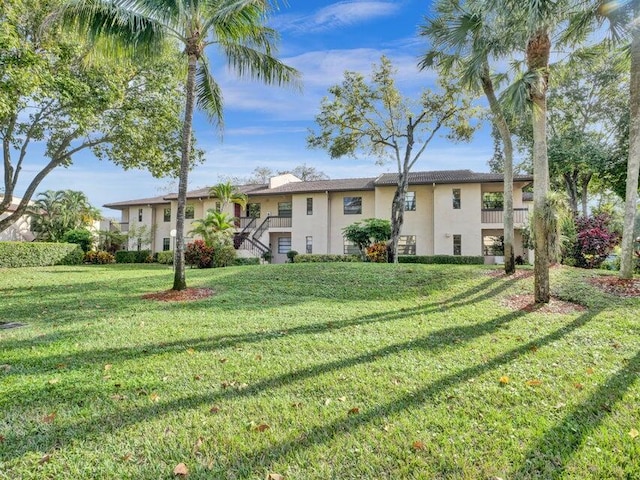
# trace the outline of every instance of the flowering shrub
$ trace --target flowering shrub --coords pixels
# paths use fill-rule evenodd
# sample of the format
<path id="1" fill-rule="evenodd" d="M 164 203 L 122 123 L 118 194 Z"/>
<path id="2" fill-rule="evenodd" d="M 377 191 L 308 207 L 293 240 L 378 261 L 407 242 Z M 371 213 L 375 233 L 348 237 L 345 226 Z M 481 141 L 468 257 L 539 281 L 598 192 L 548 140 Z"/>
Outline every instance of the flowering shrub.
<path id="1" fill-rule="evenodd" d="M 385 242 L 379 242 L 373 244 L 366 248 L 366 254 L 367 258 L 370 262 L 381 263 L 386 263 L 388 258 L 387 253 L 387 246 Z"/>
<path id="2" fill-rule="evenodd" d="M 610 230 L 609 226 L 610 220 L 610 216 L 606 214 L 600 214 L 592 217 L 581 217 L 576 219 L 576 226 L 577 232 L 575 250 L 575 254 L 576 266 L 584 268 L 599 268 L 619 240 L 618 235 Z"/>
<path id="3" fill-rule="evenodd" d="M 197 266 L 197 268 L 213 268 L 214 248 L 206 245 L 204 241 L 200 240 L 195 240 L 194 242 L 187 244 L 185 252 L 185 261 L 187 265 L 193 266 Z"/>

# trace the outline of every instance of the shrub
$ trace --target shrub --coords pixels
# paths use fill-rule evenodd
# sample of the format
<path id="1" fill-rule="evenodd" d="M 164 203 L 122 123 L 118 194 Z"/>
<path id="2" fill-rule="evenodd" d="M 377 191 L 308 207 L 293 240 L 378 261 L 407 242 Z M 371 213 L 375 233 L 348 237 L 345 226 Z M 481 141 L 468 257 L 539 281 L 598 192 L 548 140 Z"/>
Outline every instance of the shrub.
<path id="1" fill-rule="evenodd" d="M 409 263 L 432 264 L 453 264 L 476 265 L 484 264 L 484 256 L 470 256 L 448 255 L 418 256 L 410 255 L 412 256 L 398 256 L 398 263 Z"/>
<path id="2" fill-rule="evenodd" d="M 84 253 L 80 247 L 76 244 L 67 243 L 27 242 L 0 242 L 0 267 L 5 268 L 50 266 L 53 265 L 77 265 L 82 264 Z"/>
<path id="3" fill-rule="evenodd" d="M 158 263 L 167 265 L 171 265 L 173 264 L 174 256 L 174 252 L 172 251 L 162 251 L 156 253 L 155 258 Z"/>
<path id="4" fill-rule="evenodd" d="M 213 246 L 213 257 L 212 259 L 213 267 L 219 268 L 220 267 L 226 267 L 233 264 L 236 257 L 236 251 L 232 244 L 226 243 L 220 243 Z"/>
<path id="5" fill-rule="evenodd" d="M 387 246 L 385 242 L 378 242 L 373 244 L 366 248 L 366 255 L 367 259 L 371 262 L 378 263 L 385 263 L 388 261 L 387 250 Z"/>
<path id="6" fill-rule="evenodd" d="M 609 229 L 610 217 L 608 214 L 600 214 L 592 217 L 581 217 L 576 219 L 576 225 L 577 233 L 574 254 L 577 266 L 584 268 L 599 268 L 618 241 L 618 235 Z"/>
<path id="7" fill-rule="evenodd" d="M 147 263 L 153 260 L 150 250 L 141 250 L 139 251 L 120 251 L 116 252 L 115 257 L 116 263 Z"/>
<path id="8" fill-rule="evenodd" d="M 295 261 L 295 257 L 300 254 L 298 252 L 294 250 L 289 250 L 291 251 L 287 252 L 287 258 L 289 259 L 290 263 L 294 263 Z"/>
<path id="9" fill-rule="evenodd" d="M 212 268 L 214 260 L 213 258 L 214 248 L 206 245 L 204 241 L 200 240 L 195 240 L 194 242 L 187 244 L 185 252 L 185 261 L 187 265 L 193 266 L 197 266 L 197 268 Z"/>
<path id="10" fill-rule="evenodd" d="M 93 234 L 89 230 L 85 229 L 74 229 L 68 231 L 63 235 L 62 240 L 63 242 L 76 244 L 80 245 L 80 246 L 85 253 L 91 250 L 94 240 Z"/>
<path id="11" fill-rule="evenodd" d="M 358 262 L 362 261 L 359 255 L 345 255 L 323 254 L 301 254 L 296 256 L 296 263 L 305 263 L 328 262 Z"/>
<path id="12" fill-rule="evenodd" d="M 115 256 L 107 251 L 90 251 L 84 254 L 84 263 L 97 264 L 109 264 L 115 262 Z"/>
<path id="13" fill-rule="evenodd" d="M 240 258 L 235 258 L 232 264 L 232 265 L 237 266 L 258 265 L 260 264 L 260 259 L 257 257 L 238 257 Z"/>

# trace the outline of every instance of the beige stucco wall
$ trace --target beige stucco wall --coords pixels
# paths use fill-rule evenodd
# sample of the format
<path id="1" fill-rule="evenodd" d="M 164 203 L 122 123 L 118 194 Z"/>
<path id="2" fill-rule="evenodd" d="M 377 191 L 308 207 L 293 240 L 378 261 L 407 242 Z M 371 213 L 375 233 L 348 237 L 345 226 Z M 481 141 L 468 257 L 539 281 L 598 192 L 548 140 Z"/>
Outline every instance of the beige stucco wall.
<path id="1" fill-rule="evenodd" d="M 306 253 L 306 236 L 312 237 L 312 254 L 324 254 L 328 253 L 329 236 L 328 223 L 328 207 L 329 193 L 310 193 L 308 194 L 298 194 L 293 196 L 292 201 L 292 227 L 291 231 L 292 243 L 292 249 L 302 254 Z M 307 198 L 313 198 L 313 213 L 310 215 L 307 214 Z"/>
<path id="2" fill-rule="evenodd" d="M 328 253 L 333 254 L 343 254 L 344 250 L 344 238 L 342 232 L 343 228 L 353 223 L 369 218 L 375 217 L 375 195 L 374 191 L 353 191 L 349 192 L 333 192 L 329 194 L 329 236 Z M 362 214 L 344 214 L 344 197 L 362 197 Z"/>
<path id="3" fill-rule="evenodd" d="M 403 224 L 401 235 L 416 235 L 416 255 L 432 255 L 434 250 L 433 233 L 433 187 L 430 185 L 415 185 L 408 188 L 408 192 L 415 192 L 416 196 L 416 207 L 415 211 L 405 211 Z M 391 216 L 391 208 L 396 186 L 386 186 L 384 187 L 377 187 L 375 193 L 375 217 L 390 220 Z"/>
<path id="4" fill-rule="evenodd" d="M 434 254 L 453 255 L 453 235 L 461 235 L 461 255 L 482 255 L 481 214 L 481 184 L 451 184 L 449 185 L 435 185 L 434 190 Z M 457 188 L 461 190 L 461 209 L 454 209 L 452 200 L 453 196 L 452 190 Z"/>

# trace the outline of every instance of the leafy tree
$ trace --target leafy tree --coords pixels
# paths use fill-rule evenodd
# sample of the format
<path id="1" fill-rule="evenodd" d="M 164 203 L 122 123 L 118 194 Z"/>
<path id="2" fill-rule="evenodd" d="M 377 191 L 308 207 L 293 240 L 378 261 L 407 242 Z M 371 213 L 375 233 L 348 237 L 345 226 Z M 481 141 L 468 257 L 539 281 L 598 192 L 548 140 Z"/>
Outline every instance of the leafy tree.
<path id="1" fill-rule="evenodd" d="M 312 166 L 309 166 L 305 163 L 297 166 L 290 171 L 285 171 L 280 173 L 290 173 L 303 181 L 311 181 L 324 180 L 329 179 L 328 175 Z"/>
<path id="2" fill-rule="evenodd" d="M 343 236 L 348 240 L 356 245 L 359 249 L 364 260 L 367 249 L 373 244 L 386 242 L 391 239 L 392 233 L 392 229 L 390 221 L 382 219 L 373 218 L 366 219 L 361 222 L 356 222 L 342 229 Z"/>
<path id="3" fill-rule="evenodd" d="M 279 61 L 272 55 L 277 32 L 263 25 L 270 6 L 267 0 L 213 0 L 198 2 L 187 0 L 123 0 L 116 2 L 109 0 L 78 0 L 74 7 L 68 10 L 67 17 L 71 22 L 78 21 L 82 28 L 98 38 L 107 38 L 129 47 L 135 51 L 150 54 L 168 38 L 183 50 L 187 69 L 178 192 L 176 230 L 174 290 L 186 289 L 184 261 L 184 232 L 186 197 L 189 169 L 192 163 L 191 144 L 193 115 L 196 106 L 207 114 L 210 120 L 222 125 L 222 92 L 211 72 L 205 49 L 211 46 L 217 47 L 232 69 L 240 76 L 249 76 L 269 83 L 285 84 L 296 80 L 297 72 Z"/>
<path id="4" fill-rule="evenodd" d="M 38 198 L 30 208 L 31 228 L 37 239 L 42 241 L 61 242 L 68 231 L 86 228 L 92 226 L 93 222 L 101 218 L 100 211 L 90 205 L 89 200 L 83 192 L 68 190 L 54 191 L 48 190 L 38 194 Z"/>
<path id="5" fill-rule="evenodd" d="M 424 90 L 418 101 L 403 97 L 395 85 L 394 76 L 395 72 L 389 59 L 382 57 L 380 66 L 374 67 L 369 83 L 357 72 L 345 72 L 342 84 L 329 88 L 331 98 L 325 98 L 321 104 L 321 113 L 315 118 L 319 128 L 319 133 L 311 132 L 306 142 L 312 148 L 321 148 L 327 150 L 331 157 L 355 156 L 359 152 L 373 155 L 380 162 L 390 159 L 397 164 L 398 180 L 392 204 L 391 213 L 392 234 L 391 257 L 397 263 L 397 246 L 402 227 L 409 173 L 436 134 L 442 129 L 448 130 L 448 138 L 454 140 L 468 140 L 475 129 L 469 124 L 469 119 L 474 113 L 469 101 L 457 86 L 449 82 L 443 82 L 441 93 Z"/>
<path id="6" fill-rule="evenodd" d="M 488 101 L 491 113 L 493 131 L 497 133 L 502 146 L 501 171 L 504 176 L 503 230 L 504 262 L 505 274 L 515 273 L 513 197 L 513 149 L 512 136 L 505 109 L 498 100 L 497 88 L 495 80 L 496 74 L 492 72 L 490 61 L 505 54 L 508 50 L 509 45 L 502 41 L 499 16 L 488 14 L 482 9 L 469 5 L 463 5 L 457 0 L 440 0 L 435 6 L 437 16 L 427 20 L 420 33 L 431 40 L 430 49 L 422 58 L 419 67 L 424 68 L 436 65 L 445 75 L 450 75 L 455 70 L 461 72 L 464 84 L 473 91 L 481 89 Z"/>
<path id="7" fill-rule="evenodd" d="M 84 38 L 63 31 L 52 15 L 62 0 L 26 0 L 3 2 L 0 11 L 0 66 L 0 140 L 2 144 L 2 187 L 5 196 L 0 200 L 0 214 L 9 213 L 0 223 L 0 232 L 23 215 L 42 180 L 56 168 L 70 166 L 78 153 L 90 151 L 101 159 L 109 159 L 124 168 L 145 168 L 157 177 L 177 171 L 180 136 L 180 98 L 177 56 L 160 49 L 155 59 L 135 62 L 103 60 L 99 62 L 93 61 L 93 50 L 89 48 Z M 25 190 L 15 212 L 7 212 L 13 197 L 21 187 Z M 43 160 L 32 152 L 37 143 L 44 146 Z"/>

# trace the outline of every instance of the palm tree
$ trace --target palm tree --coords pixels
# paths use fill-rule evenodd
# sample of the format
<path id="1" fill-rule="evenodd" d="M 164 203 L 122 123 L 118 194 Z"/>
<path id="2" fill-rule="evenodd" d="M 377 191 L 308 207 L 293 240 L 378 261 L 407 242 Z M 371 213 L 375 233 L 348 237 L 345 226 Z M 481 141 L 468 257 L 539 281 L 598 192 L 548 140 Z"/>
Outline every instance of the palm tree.
<path id="1" fill-rule="evenodd" d="M 243 208 L 248 204 L 248 196 L 238 191 L 236 187 L 231 184 L 228 180 L 226 183 L 222 183 L 210 188 L 210 194 L 220 200 L 221 204 L 221 210 L 223 210 L 227 205 L 231 203 L 239 205 Z"/>
<path id="2" fill-rule="evenodd" d="M 169 38 L 183 49 L 187 65 L 185 89 L 185 113 L 182 134 L 181 160 L 179 174 L 173 290 L 186 289 L 184 254 L 184 227 L 187 185 L 192 145 L 192 121 L 196 105 L 215 123 L 222 125 L 222 93 L 212 74 L 205 52 L 206 47 L 215 46 L 239 76 L 247 76 L 280 85 L 296 81 L 297 71 L 277 60 L 272 54 L 277 35 L 275 31 L 262 25 L 270 9 L 269 0 L 76 0 L 66 10 L 64 17 L 68 24 L 74 24 L 112 50 L 114 45 L 128 47 L 135 53 L 152 54 Z"/>
<path id="3" fill-rule="evenodd" d="M 440 0 L 434 7 L 437 17 L 428 19 L 426 24 L 421 27 L 421 35 L 429 38 L 431 49 L 422 57 L 419 65 L 421 69 L 436 65 L 447 75 L 454 70 L 462 72 L 462 81 L 470 88 L 474 90 L 481 87 L 489 103 L 493 122 L 499 133 L 502 141 L 504 153 L 504 201 L 503 205 L 505 273 L 509 275 L 515 273 L 514 242 L 513 192 L 513 148 L 511 134 L 504 111 L 498 100 L 489 62 L 490 57 L 501 57 L 509 52 L 499 37 L 499 18 L 493 18 L 489 22 L 481 10 L 472 10 L 473 6 L 461 5 L 459 0 Z"/>
<path id="4" fill-rule="evenodd" d="M 230 236 L 234 226 L 231 217 L 226 213 L 222 212 L 218 212 L 212 209 L 209 209 L 205 218 L 192 222 L 192 229 L 189 233 L 189 235 L 200 235 L 207 246 L 212 246 L 217 235 L 221 234 Z"/>

